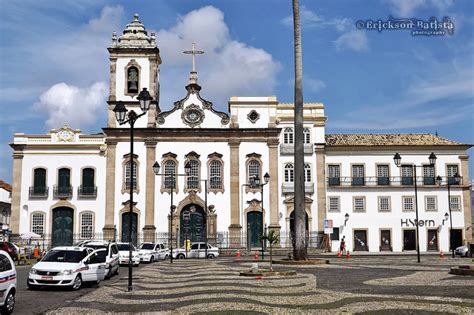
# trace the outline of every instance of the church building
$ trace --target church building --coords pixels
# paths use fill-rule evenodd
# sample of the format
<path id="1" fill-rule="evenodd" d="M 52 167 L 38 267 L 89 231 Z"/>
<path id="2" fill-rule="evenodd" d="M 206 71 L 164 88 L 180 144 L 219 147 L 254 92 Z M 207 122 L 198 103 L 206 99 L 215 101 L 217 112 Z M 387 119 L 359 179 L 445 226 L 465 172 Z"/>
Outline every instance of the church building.
<path id="1" fill-rule="evenodd" d="M 192 47 L 193 63 L 189 78 L 183 78 L 183 95 L 177 95 L 174 104 L 161 104 L 159 74 L 162 63 L 154 32 L 149 34 L 136 14 L 120 36 L 114 33 L 109 51 L 110 67 L 110 90 L 106 106 L 108 113 L 106 127 L 94 134 L 86 134 L 64 125 L 43 135 L 13 134 L 13 177 L 11 229 L 14 236 L 31 231 L 41 235 L 47 246 L 67 245 L 85 239 L 128 241 L 130 224 L 134 243 L 150 241 L 182 246 L 185 241 L 207 241 L 221 248 L 259 248 L 261 232 L 275 230 L 280 236 L 279 246 L 290 247 L 293 228 L 294 162 L 294 104 L 279 102 L 276 96 L 230 96 L 226 113 L 217 110 L 212 102 L 204 98 L 206 87 L 200 87 L 193 57 L 201 52 Z M 420 251 L 449 251 L 451 239 L 454 246 L 472 238 L 471 207 L 467 150 L 471 146 L 428 134 L 326 134 L 325 106 L 320 103 L 304 103 L 304 166 L 306 201 L 306 232 L 308 247 L 320 247 L 324 234 L 328 233 L 334 251 L 343 235 L 350 251 L 413 251 L 416 240 L 415 227 L 419 228 Z M 133 155 L 131 151 L 130 124 L 119 124 L 114 111 L 119 103 L 129 111 L 141 114 L 139 96 L 142 91 L 148 91 L 152 99 L 149 110 L 137 119 L 133 129 Z M 130 210 L 130 192 L 133 188 L 133 214 Z M 398 152 L 402 162 L 396 165 L 393 157 Z M 428 160 L 432 153 L 436 162 Z"/>

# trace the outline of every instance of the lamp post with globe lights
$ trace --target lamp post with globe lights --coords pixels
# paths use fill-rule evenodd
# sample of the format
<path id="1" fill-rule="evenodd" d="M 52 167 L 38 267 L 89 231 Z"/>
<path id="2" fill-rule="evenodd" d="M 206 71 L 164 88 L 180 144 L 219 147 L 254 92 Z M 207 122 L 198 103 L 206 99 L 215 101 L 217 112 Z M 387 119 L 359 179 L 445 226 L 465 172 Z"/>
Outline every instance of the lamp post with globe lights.
<path id="1" fill-rule="evenodd" d="M 132 240 L 133 218 L 132 220 L 134 202 L 133 201 L 133 193 L 136 186 L 134 178 L 134 163 L 133 159 L 134 153 L 133 154 L 134 146 L 134 125 L 138 119 L 146 114 L 150 107 L 152 98 L 146 88 L 144 88 L 137 97 L 142 113 L 138 114 L 133 110 L 128 111 L 122 101 L 118 101 L 114 109 L 113 109 L 116 119 L 120 125 L 129 124 L 130 126 L 130 192 L 129 207 L 130 205 L 129 216 L 129 247 L 128 278 L 128 291 L 133 291 L 132 282 L 132 270 L 133 266 L 132 261 L 132 250 L 133 244 Z"/>

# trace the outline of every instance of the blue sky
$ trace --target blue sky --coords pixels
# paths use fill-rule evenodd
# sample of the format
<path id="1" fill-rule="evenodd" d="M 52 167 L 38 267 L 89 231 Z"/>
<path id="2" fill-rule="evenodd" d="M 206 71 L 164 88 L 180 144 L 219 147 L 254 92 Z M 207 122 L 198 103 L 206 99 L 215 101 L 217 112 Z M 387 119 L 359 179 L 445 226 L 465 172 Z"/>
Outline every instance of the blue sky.
<path id="1" fill-rule="evenodd" d="M 149 31 L 155 31 L 163 62 L 160 75 L 162 109 L 169 109 L 173 101 L 183 97 L 191 64 L 190 58 L 181 54 L 184 49 L 189 49 L 193 40 L 206 54 L 198 57 L 197 66 L 203 96 L 212 101 L 219 110 L 227 110 L 227 101 L 231 95 L 252 96 L 275 95 L 283 102 L 293 102 L 293 41 L 291 0 L 175 1 L 116 1 L 94 0 L 72 1 L 0 0 L 0 98 L 2 113 L 0 117 L 0 178 L 11 183 L 12 161 L 10 143 L 15 132 L 40 134 L 66 124 L 89 133 L 99 132 L 106 122 L 106 96 L 108 89 L 108 53 L 106 49 L 110 44 L 112 31 L 120 33 L 136 12 Z M 474 40 L 474 1 L 431 0 L 331 1 L 299 0 L 301 4 L 305 102 L 324 102 L 328 118 L 327 133 L 432 133 L 464 143 L 474 143 Z M 358 20 L 388 20 L 390 16 L 397 18 L 414 18 L 427 21 L 433 16 L 439 20 L 449 16 L 455 27 L 454 35 L 442 36 L 412 36 L 409 30 L 385 30 L 381 32 L 355 28 Z M 474 163 L 471 157 L 470 166 L 472 178 Z"/>

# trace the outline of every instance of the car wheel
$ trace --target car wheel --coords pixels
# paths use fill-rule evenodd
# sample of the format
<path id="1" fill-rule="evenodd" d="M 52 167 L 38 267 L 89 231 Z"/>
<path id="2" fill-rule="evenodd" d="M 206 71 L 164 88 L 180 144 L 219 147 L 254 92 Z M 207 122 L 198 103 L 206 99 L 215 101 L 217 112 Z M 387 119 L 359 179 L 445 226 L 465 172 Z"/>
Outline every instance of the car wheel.
<path id="1" fill-rule="evenodd" d="M 110 267 L 108 272 L 107 273 L 105 277 L 105 279 L 110 279 L 112 276 L 112 267 Z"/>
<path id="2" fill-rule="evenodd" d="M 4 305 L 2 308 L 2 314 L 11 314 L 13 311 L 15 304 L 15 294 L 12 289 L 8 294 L 5 300 Z"/>
<path id="3" fill-rule="evenodd" d="M 153 263 L 154 261 L 154 257 L 153 255 L 150 259 L 150 263 Z"/>
<path id="4" fill-rule="evenodd" d="M 120 266 L 118 264 L 115 272 L 115 275 L 119 275 Z"/>
<path id="5" fill-rule="evenodd" d="M 207 258 L 210 259 L 214 259 L 215 258 L 214 254 L 208 254 Z"/>
<path id="6" fill-rule="evenodd" d="M 185 259 L 185 255 L 183 254 L 178 254 L 177 257 L 179 259 Z"/>
<path id="7" fill-rule="evenodd" d="M 73 290 L 78 290 L 82 285 L 82 280 L 80 275 L 77 275 L 73 282 L 72 289 Z"/>

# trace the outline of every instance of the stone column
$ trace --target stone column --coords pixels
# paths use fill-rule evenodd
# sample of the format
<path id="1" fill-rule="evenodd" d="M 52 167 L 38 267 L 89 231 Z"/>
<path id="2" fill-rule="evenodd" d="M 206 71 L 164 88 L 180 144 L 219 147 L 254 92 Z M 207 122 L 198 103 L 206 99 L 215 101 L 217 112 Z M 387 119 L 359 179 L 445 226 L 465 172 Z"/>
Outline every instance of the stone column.
<path id="1" fill-rule="evenodd" d="M 319 234 L 324 232 L 323 222 L 326 215 L 326 189 L 325 166 L 325 144 L 315 144 L 316 164 L 316 181 L 317 205 L 317 209 L 318 217 L 317 215 L 318 225 L 318 230 Z"/>
<path id="2" fill-rule="evenodd" d="M 230 209 L 231 213 L 231 223 L 229 227 L 229 234 L 231 247 L 241 247 L 241 242 L 240 240 L 242 228 L 240 221 L 240 199 L 239 160 L 239 153 L 240 139 L 230 139 L 228 144 L 230 148 L 230 187 L 231 205 Z"/>
<path id="3" fill-rule="evenodd" d="M 155 242 L 155 234 L 156 228 L 154 224 L 155 214 L 155 178 L 156 176 L 153 171 L 153 164 L 155 163 L 156 155 L 156 148 L 157 140 L 145 140 L 146 150 L 146 180 L 145 221 L 145 225 L 143 229 L 144 233 L 144 238 L 146 242 Z"/>
<path id="4" fill-rule="evenodd" d="M 268 227 L 268 231 L 273 230 L 279 236 L 281 227 L 279 224 L 279 195 L 278 191 L 280 182 L 279 181 L 279 166 L 278 162 L 279 158 L 278 152 L 279 138 L 269 139 L 267 142 L 269 158 L 269 173 L 270 177 L 269 186 L 269 198 L 270 218 L 270 222 Z M 279 243 L 277 246 L 281 246 Z"/>
<path id="5" fill-rule="evenodd" d="M 15 146 L 13 156 L 13 170 L 12 197 L 10 225 L 10 229 L 12 230 L 12 234 L 16 235 L 20 234 L 20 227 L 21 205 L 21 201 L 22 181 L 21 183 L 22 175 L 22 171 L 23 151 L 22 153 L 23 146 Z M 26 219 L 29 220 L 29 218 Z"/>
<path id="6" fill-rule="evenodd" d="M 109 58 L 110 62 L 110 67 L 109 92 L 109 96 L 108 101 L 109 99 L 108 112 L 108 128 L 112 128 L 116 127 L 116 122 L 115 115 L 113 111 L 114 107 L 115 107 L 116 95 L 116 68 L 117 58 L 115 57 L 111 57 Z"/>
<path id="7" fill-rule="evenodd" d="M 152 128 L 156 127 L 156 120 L 157 108 L 159 105 L 158 92 L 157 87 L 158 89 L 157 80 L 157 67 L 158 67 L 157 63 L 157 59 L 150 59 L 150 68 L 149 87 L 149 91 L 151 95 L 156 103 L 151 105 L 147 115 L 148 120 L 147 121 L 147 126 L 148 128 Z"/>
<path id="8" fill-rule="evenodd" d="M 467 242 L 472 243 L 472 225 L 471 208 L 470 185 L 469 172 L 468 168 L 469 156 L 467 155 L 460 155 L 459 158 L 461 162 L 462 189 L 463 193 L 463 200 L 464 226 L 464 230 L 465 238 Z"/>
<path id="9" fill-rule="evenodd" d="M 115 204 L 115 187 L 116 157 L 116 149 L 117 141 L 109 139 L 105 141 L 107 145 L 106 172 L 106 189 L 105 212 L 105 225 L 103 229 L 103 240 L 110 240 L 114 239 L 115 228 L 114 224 Z"/>

